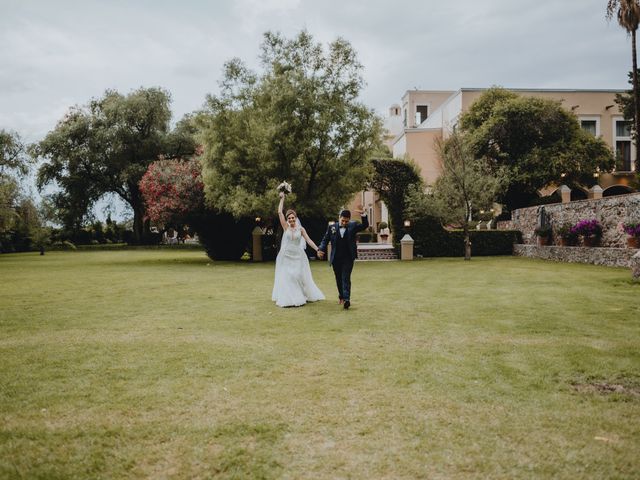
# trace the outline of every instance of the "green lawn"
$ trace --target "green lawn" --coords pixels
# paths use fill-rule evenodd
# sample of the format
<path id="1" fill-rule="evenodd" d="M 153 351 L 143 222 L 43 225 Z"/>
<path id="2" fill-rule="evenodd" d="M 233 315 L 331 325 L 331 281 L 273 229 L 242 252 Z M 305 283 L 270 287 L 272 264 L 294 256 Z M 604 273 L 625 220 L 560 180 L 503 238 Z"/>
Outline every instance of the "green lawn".
<path id="1" fill-rule="evenodd" d="M 0 255 L 0 478 L 179 478 L 403 479 L 426 478 L 639 478 L 640 459 L 640 283 L 632 283 L 629 269 L 561 264 L 507 257 L 357 264 L 354 270 L 353 308 L 347 312 L 339 308 L 331 269 L 322 263 L 311 264 L 316 281 L 330 299 L 300 308 L 278 309 L 270 300 L 274 264 L 213 263 L 198 251 L 140 250 Z"/>

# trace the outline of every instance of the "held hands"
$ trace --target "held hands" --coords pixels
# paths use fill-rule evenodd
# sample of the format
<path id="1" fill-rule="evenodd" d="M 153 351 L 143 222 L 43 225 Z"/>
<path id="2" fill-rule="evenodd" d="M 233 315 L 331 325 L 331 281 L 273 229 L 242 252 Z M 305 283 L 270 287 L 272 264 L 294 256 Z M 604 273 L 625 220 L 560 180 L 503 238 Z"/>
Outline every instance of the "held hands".
<path id="1" fill-rule="evenodd" d="M 356 213 L 361 216 L 366 214 L 365 209 L 364 211 L 363 206 L 364 205 L 360 204 L 356 206 L 355 213 Z"/>
<path id="2" fill-rule="evenodd" d="M 323 259 L 325 254 L 323 251 L 319 250 L 318 249 L 317 254 L 319 259 Z"/>
<path id="3" fill-rule="evenodd" d="M 279 195 L 280 199 L 284 199 L 285 195 L 284 192 L 279 192 Z"/>

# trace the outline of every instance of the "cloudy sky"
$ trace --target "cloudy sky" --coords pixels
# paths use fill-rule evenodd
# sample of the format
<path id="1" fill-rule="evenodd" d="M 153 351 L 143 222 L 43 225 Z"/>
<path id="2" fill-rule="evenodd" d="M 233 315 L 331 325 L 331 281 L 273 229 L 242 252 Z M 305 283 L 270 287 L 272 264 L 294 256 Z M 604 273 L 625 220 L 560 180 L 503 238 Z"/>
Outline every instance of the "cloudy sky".
<path id="1" fill-rule="evenodd" d="M 604 17 L 606 0 L 454 0 L 385 0 L 75 0 L 0 0 L 0 128 L 17 131 L 27 142 L 41 139 L 72 105 L 84 104 L 111 88 L 126 93 L 141 86 L 161 86 L 172 92 L 174 120 L 202 106 L 206 93 L 216 93 L 223 63 L 234 56 L 257 68 L 258 49 L 264 31 L 280 31 L 291 37 L 304 28 L 324 44 L 340 36 L 350 41 L 359 53 L 367 83 L 361 100 L 382 114 L 409 89 L 452 89 L 498 85 L 508 87 L 626 89 L 626 76 L 630 68 L 630 41 L 615 21 L 608 23 Z"/>

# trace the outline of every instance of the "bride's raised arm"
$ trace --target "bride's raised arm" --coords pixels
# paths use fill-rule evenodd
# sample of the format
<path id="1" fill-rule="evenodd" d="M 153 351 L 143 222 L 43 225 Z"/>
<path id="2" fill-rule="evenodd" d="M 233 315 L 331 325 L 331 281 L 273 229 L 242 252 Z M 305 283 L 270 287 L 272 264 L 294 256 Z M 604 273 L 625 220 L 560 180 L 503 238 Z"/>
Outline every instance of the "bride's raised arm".
<path id="1" fill-rule="evenodd" d="M 314 249 L 317 253 L 319 250 L 319 248 L 318 247 L 308 235 L 306 232 L 307 231 L 303 228 L 301 228 L 301 232 L 304 238 L 308 245 Z"/>
<path id="2" fill-rule="evenodd" d="M 282 192 L 280 192 L 280 200 L 278 208 L 278 213 L 280 221 L 282 228 L 286 231 L 288 227 L 288 225 L 284 216 L 283 210 L 284 200 L 285 194 Z"/>

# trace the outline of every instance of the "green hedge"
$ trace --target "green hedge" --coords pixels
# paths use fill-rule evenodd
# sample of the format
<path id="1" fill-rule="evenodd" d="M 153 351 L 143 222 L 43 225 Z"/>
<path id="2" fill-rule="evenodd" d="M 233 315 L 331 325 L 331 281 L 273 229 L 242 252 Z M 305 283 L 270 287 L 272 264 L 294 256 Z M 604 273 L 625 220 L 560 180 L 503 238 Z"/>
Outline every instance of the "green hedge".
<path id="1" fill-rule="evenodd" d="M 189 220 L 190 225 L 198 235 L 201 244 L 211 260 L 223 260 L 238 261 L 250 247 L 252 242 L 251 233 L 255 225 L 255 220 L 251 218 L 236 219 L 228 213 L 205 212 L 200 214 L 192 216 Z"/>
<path id="2" fill-rule="evenodd" d="M 430 217 L 425 217 L 413 221 L 413 226 L 410 233 L 415 242 L 414 247 L 414 254 L 426 257 L 442 257 L 446 256 L 457 257 L 464 256 L 464 238 L 462 230 L 455 230 L 451 231 L 445 230 L 437 220 Z M 513 251 L 513 243 L 521 243 L 521 235 L 520 231 L 488 230 L 471 230 L 470 235 L 472 246 L 472 256 L 511 255 Z"/>
<path id="3" fill-rule="evenodd" d="M 51 245 L 45 247 L 45 251 L 54 251 L 75 250 L 79 251 L 122 250 L 142 250 L 165 249 L 198 250 L 203 250 L 203 246 L 199 244 L 184 244 L 166 245 L 162 244 L 154 245 L 132 245 L 125 243 L 101 244 L 75 245 L 70 242 L 64 242 Z M 35 248 L 33 251 L 37 251 Z"/>

